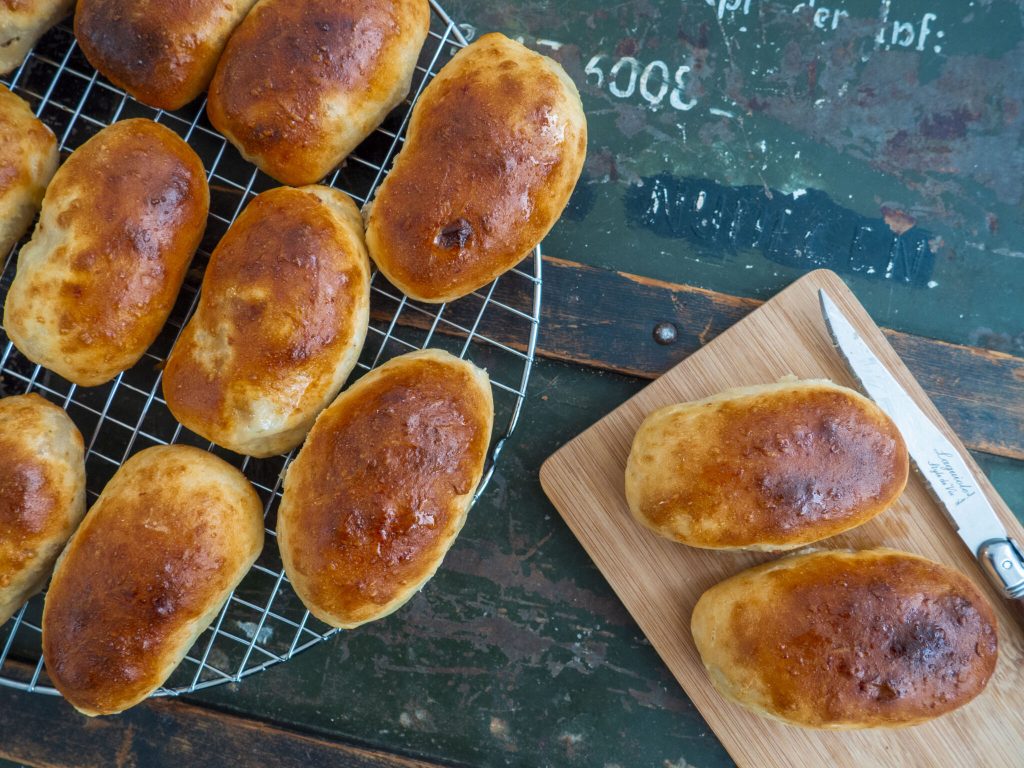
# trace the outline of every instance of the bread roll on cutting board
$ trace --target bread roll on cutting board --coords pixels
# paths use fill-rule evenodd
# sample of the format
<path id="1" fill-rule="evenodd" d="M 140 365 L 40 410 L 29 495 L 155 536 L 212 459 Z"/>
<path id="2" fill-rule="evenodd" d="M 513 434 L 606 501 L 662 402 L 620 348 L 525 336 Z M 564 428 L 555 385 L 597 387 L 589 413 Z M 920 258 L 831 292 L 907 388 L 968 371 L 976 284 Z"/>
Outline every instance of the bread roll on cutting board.
<path id="1" fill-rule="evenodd" d="M 0 85 L 0 186 L 0 259 L 4 259 L 13 247 L 27 230 L 39 209 L 47 185 L 53 176 L 59 163 L 58 142 L 50 129 L 37 119 L 27 103 L 4 86 Z"/>
<path id="2" fill-rule="evenodd" d="M 688 545 L 713 549 L 787 550 L 829 537 L 865 523 L 895 502 L 906 485 L 909 469 L 908 451 L 896 426 L 873 402 L 856 392 L 824 380 L 793 380 L 767 385 L 733 389 L 699 401 L 665 407 L 650 414 L 637 431 L 626 466 L 625 495 L 635 519 L 662 536 Z"/>
<path id="3" fill-rule="evenodd" d="M 724 695 L 759 714 L 794 725 L 835 729 L 905 726 L 923 722 L 963 706 L 981 693 L 997 666 L 996 614 L 979 589 L 962 573 L 915 555 L 884 549 L 857 552 L 835 551 L 788 557 L 744 571 L 704 592 L 694 608 L 691 625 L 695 643 L 714 686 Z"/>
<path id="4" fill-rule="evenodd" d="M 587 142 L 586 120 L 576 87 L 561 67 L 555 62 L 499 34 L 487 34 L 455 55 L 420 95 L 412 114 L 405 144 L 367 209 L 367 245 L 372 259 L 392 284 L 416 300 L 437 303 L 455 299 L 482 287 L 521 261 L 549 232 L 563 212 L 583 168 Z"/>
<path id="5" fill-rule="evenodd" d="M 418 56 L 428 33 L 430 18 L 429 0 L 260 0 L 231 38 L 220 61 L 209 90 L 208 113 L 211 123 L 250 161 L 279 181 L 295 186 L 318 182 L 356 148 L 408 94 Z"/>
<path id="6" fill-rule="evenodd" d="M 77 149 L 57 172 L 44 197 L 40 219 L 31 241 L 21 248 L 16 275 L 6 301 L 3 325 L 12 342 L 25 356 L 83 387 L 103 384 L 136 363 L 159 334 L 175 302 L 194 253 L 204 233 L 209 203 L 209 191 L 202 162 L 191 148 L 171 130 L 147 119 L 121 121 L 103 130 Z"/>
<path id="7" fill-rule="evenodd" d="M 51 573 L 55 560 L 85 513 L 85 483 L 84 446 L 82 436 L 64 410 L 35 394 L 0 398 L 0 555 L 0 625 L 4 624 L 28 598 L 40 590 Z"/>
<path id="8" fill-rule="evenodd" d="M 75 0 L 0 0 L 0 75 L 8 73 L 20 65 L 31 49 L 42 36 L 71 12 Z"/>
<path id="9" fill-rule="evenodd" d="M 186 2 L 169 2 L 165 0 L 78 0 L 74 27 L 78 43 L 89 62 L 113 83 L 144 103 L 160 109 L 175 110 L 192 101 L 206 90 L 228 38 L 257 0 L 190 0 Z"/>
<path id="10" fill-rule="evenodd" d="M 176 445 L 152 447 L 133 456 L 115 473 L 62 554 L 45 598 L 42 629 L 44 661 L 53 684 L 78 711 L 90 716 L 118 713 L 137 704 L 162 685 L 212 620 L 259 555 L 264 537 L 261 501 L 242 473 L 217 457 L 193 447 Z"/>
<path id="11" fill-rule="evenodd" d="M 264 457 L 286 452 L 300 444 L 319 413 L 334 399 L 358 359 L 367 332 L 370 299 L 369 268 L 359 210 L 343 192 L 321 186 L 271 189 L 252 200 L 215 249 L 205 274 L 198 307 L 171 353 L 164 370 L 163 389 L 169 409 L 182 424 L 218 445 L 243 454 Z"/>
<path id="12" fill-rule="evenodd" d="M 398 609 L 433 576 L 465 522 L 468 508 L 482 476 L 493 423 L 493 401 L 487 373 L 442 351 L 428 350 L 397 357 L 361 378 L 321 414 L 301 451 L 287 471 L 277 525 L 278 541 L 285 570 L 298 596 L 314 616 L 335 627 L 352 628 L 387 615 Z"/>

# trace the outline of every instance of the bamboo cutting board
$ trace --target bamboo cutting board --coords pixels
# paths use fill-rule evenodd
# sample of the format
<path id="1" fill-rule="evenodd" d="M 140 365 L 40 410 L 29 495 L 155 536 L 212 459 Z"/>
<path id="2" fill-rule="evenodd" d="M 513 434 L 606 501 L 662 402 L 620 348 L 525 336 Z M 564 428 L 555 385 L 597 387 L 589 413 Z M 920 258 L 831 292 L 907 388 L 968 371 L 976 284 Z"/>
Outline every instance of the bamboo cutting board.
<path id="1" fill-rule="evenodd" d="M 1024 635 L 919 478 L 913 473 L 904 494 L 894 507 L 866 525 L 817 545 L 830 548 L 893 547 L 929 557 L 967 572 L 987 593 L 999 613 L 999 665 L 985 692 L 969 705 L 943 718 L 912 728 L 830 732 L 801 729 L 761 718 L 722 698 L 714 689 L 701 664 L 689 630 L 691 609 L 704 590 L 741 570 L 770 558 L 766 554 L 709 552 L 664 540 L 633 521 L 624 499 L 624 468 L 634 433 L 647 413 L 665 405 L 702 398 L 731 387 L 769 383 L 791 373 L 800 378 L 826 377 L 849 387 L 857 387 L 831 343 L 819 309 L 818 289 L 824 287 L 906 389 L 976 467 L 957 438 L 851 292 L 835 274 L 824 270 L 810 273 L 657 380 L 550 457 L 541 469 L 542 487 L 736 762 L 742 766 L 851 767 L 1024 766 Z M 1013 537 L 1024 542 L 1024 530 L 982 474 L 979 479 Z"/>

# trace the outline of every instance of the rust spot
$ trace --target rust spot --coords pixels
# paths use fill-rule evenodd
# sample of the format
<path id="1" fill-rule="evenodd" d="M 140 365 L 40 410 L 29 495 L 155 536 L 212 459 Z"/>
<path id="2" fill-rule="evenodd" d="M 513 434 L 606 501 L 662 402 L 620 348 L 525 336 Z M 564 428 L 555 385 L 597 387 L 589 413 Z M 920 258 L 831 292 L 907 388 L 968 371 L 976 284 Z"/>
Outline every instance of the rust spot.
<path id="1" fill-rule="evenodd" d="M 632 56 L 638 51 L 639 47 L 637 40 L 633 37 L 625 37 L 616 47 L 615 54 L 617 57 Z"/>
<path id="2" fill-rule="evenodd" d="M 928 139 L 947 140 L 964 138 L 967 133 L 967 124 L 977 119 L 977 115 L 963 106 L 947 112 L 932 114 L 921 121 L 919 125 L 921 136 Z"/>
<path id="3" fill-rule="evenodd" d="M 912 228 L 916 223 L 916 219 L 904 210 L 883 205 L 881 211 L 885 222 L 889 227 L 893 233 L 899 236 L 904 234 Z"/>

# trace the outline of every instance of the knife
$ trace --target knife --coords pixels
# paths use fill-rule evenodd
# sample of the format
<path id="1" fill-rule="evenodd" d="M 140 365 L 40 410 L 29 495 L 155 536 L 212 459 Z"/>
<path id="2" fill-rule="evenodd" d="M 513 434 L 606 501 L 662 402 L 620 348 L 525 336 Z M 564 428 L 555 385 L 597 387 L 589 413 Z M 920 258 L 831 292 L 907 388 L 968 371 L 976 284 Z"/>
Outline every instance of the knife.
<path id="1" fill-rule="evenodd" d="M 821 308 L 832 341 L 865 392 L 894 422 L 905 440 L 910 457 L 929 488 L 954 524 L 959 536 L 999 591 L 1006 599 L 1015 601 L 1018 615 L 1024 614 L 1024 553 L 1019 543 L 1011 538 L 960 452 L 921 409 L 864 341 L 850 322 L 824 290 L 819 290 Z"/>

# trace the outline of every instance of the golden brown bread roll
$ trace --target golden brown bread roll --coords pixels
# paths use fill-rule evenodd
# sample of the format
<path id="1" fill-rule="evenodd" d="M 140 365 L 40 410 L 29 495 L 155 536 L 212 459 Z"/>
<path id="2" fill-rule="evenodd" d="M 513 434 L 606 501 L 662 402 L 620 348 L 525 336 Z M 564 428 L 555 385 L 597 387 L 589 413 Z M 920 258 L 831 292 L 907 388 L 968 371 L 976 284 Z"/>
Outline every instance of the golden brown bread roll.
<path id="1" fill-rule="evenodd" d="M 261 501 L 242 473 L 215 456 L 190 446 L 172 445 L 146 449 L 125 462 L 106 486 L 61 556 L 45 599 L 42 630 L 44 659 L 52 683 L 78 711 L 90 716 L 118 713 L 138 703 L 163 684 L 253 564 L 262 547 L 264 534 Z"/>
<path id="2" fill-rule="evenodd" d="M 6 301 L 3 325 L 12 342 L 25 356 L 77 384 L 88 387 L 105 383 L 137 362 L 159 334 L 175 302 L 191 260 L 204 232 L 209 203 L 209 191 L 201 160 L 172 130 L 148 120 L 136 119 L 119 122 L 103 130 L 76 150 L 57 172 L 44 197 L 40 219 L 32 238 L 20 251 L 17 272 Z"/>
<path id="3" fill-rule="evenodd" d="M 705 591 L 693 610 L 691 627 L 696 646 L 716 688 L 725 696 L 762 715 L 798 726 L 841 729 L 914 725 L 965 705 L 984 689 L 995 668 L 997 657 L 996 616 L 984 596 L 968 578 L 953 569 L 908 553 L 879 549 L 859 552 L 823 552 L 789 557 L 745 571 Z"/>
<path id="4" fill-rule="evenodd" d="M 321 185 L 298 189 L 280 188 L 265 192 L 252 200 L 216 247 L 205 274 L 198 307 L 173 350 L 164 369 L 163 389 L 170 412 L 186 427 L 221 446 L 240 453 L 263 457 L 286 452 L 302 442 L 319 412 L 333 400 L 356 363 L 365 338 L 369 316 L 369 266 L 358 208 L 345 194 Z"/>
<path id="5" fill-rule="evenodd" d="M 588 142 L 586 120 L 576 86 L 557 63 L 499 34 L 487 34 L 458 53 L 423 91 L 413 110 L 404 146 L 367 209 L 367 244 L 371 257 L 390 282 L 412 298 L 427 302 L 447 302 L 480 288 L 520 262 L 549 232 L 563 212 L 582 170 Z"/>
<path id="6" fill-rule="evenodd" d="M 317 183 L 363 141 L 408 94 L 414 69 L 429 28 L 430 12 L 427 0 L 261 0 L 229 40 L 210 87 L 208 113 L 211 123 L 248 159 L 272 177 L 292 186 Z"/>
<path id="7" fill-rule="evenodd" d="M 0 0 L 0 74 L 5 74 L 18 67 L 41 36 L 69 14 L 74 4 L 74 0 Z"/>
<path id="8" fill-rule="evenodd" d="M 285 570 L 298 596 L 316 617 L 335 627 L 351 628 L 395 612 L 432 577 L 465 522 L 467 511 L 482 475 L 493 422 L 493 402 L 487 373 L 442 351 L 428 350 L 397 357 L 359 380 L 320 415 L 299 455 L 287 471 L 277 525 L 278 541 Z"/>
<path id="9" fill-rule="evenodd" d="M 29 597 L 42 588 L 61 550 L 85 513 L 85 485 L 84 444 L 80 433 L 64 410 L 35 394 L 0 398 L 0 552 L 0 625 L 7 621 Z"/>
<path id="10" fill-rule="evenodd" d="M 624 491 L 634 518 L 664 537 L 693 546 L 714 549 L 786 550 L 829 537 L 863 524 L 892 504 L 904 490 L 909 470 L 907 448 L 895 425 L 874 403 L 854 391 L 825 380 L 794 381 L 733 389 L 703 400 L 665 407 L 650 414 L 638 430 L 627 463 Z"/>
<path id="11" fill-rule="evenodd" d="M 58 143 L 51 130 L 35 117 L 27 103 L 4 86 L 0 84 L 0 259 L 4 259 L 28 228 L 39 209 L 47 185 L 56 171 L 59 161 Z"/>
<path id="12" fill-rule="evenodd" d="M 257 0 L 191 0 L 187 2 L 162 0 L 78 0 L 74 26 L 78 43 L 89 62 L 112 82 L 143 103 L 165 110 L 175 110 L 192 101 L 206 90 L 228 38 Z"/>

